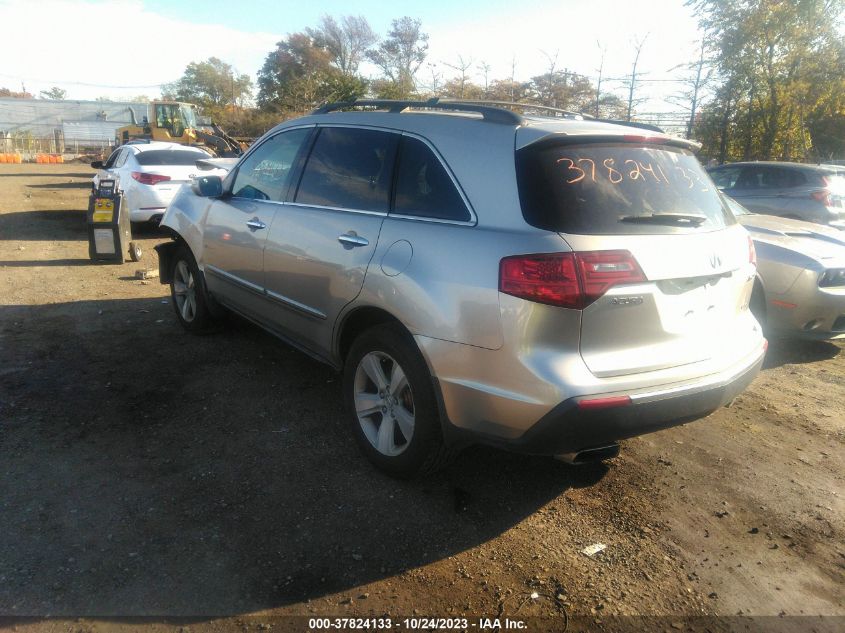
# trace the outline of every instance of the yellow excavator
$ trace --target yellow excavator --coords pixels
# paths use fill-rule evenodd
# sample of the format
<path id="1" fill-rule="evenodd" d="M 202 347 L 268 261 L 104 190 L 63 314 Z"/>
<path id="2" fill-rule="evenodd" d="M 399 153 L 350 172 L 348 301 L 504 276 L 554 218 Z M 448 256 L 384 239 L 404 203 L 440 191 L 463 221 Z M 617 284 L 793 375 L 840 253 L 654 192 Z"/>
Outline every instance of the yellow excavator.
<path id="1" fill-rule="evenodd" d="M 199 109 L 195 104 L 172 101 L 153 101 L 148 104 L 148 112 L 139 125 L 134 112 L 130 107 L 131 125 L 116 129 L 116 145 L 122 145 L 134 140 L 164 141 L 203 147 L 210 150 L 219 157 L 239 157 L 247 147 L 227 134 L 212 121 L 200 116 Z"/>

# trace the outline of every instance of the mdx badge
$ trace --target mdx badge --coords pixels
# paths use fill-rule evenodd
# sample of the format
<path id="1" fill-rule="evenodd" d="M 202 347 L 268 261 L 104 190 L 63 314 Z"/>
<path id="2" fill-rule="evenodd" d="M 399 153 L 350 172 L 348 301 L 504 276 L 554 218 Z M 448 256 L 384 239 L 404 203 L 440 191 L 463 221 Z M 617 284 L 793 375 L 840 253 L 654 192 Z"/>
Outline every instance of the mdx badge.
<path id="1" fill-rule="evenodd" d="M 722 265 L 722 261 L 718 254 L 714 253 L 711 256 L 709 261 L 712 268 L 715 269 L 721 266 Z"/>
<path id="2" fill-rule="evenodd" d="M 643 296 L 629 296 L 627 297 L 613 297 L 610 301 L 611 305 L 627 306 L 634 305 L 639 305 L 643 303 Z"/>

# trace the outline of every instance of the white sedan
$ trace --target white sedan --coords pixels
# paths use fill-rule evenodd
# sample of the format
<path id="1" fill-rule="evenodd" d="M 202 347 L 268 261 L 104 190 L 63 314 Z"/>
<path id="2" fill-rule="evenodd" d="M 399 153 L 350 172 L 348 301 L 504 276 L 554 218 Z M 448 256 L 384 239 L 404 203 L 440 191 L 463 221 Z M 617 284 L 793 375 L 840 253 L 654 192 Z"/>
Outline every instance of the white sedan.
<path id="1" fill-rule="evenodd" d="M 197 163 L 211 158 L 210 154 L 198 148 L 164 142 L 139 142 L 135 141 L 117 148 L 105 163 L 97 161 L 90 164 L 99 171 L 94 177 L 92 186 L 96 189 L 101 179 L 114 178 L 117 182 L 117 188 L 123 193 L 131 222 L 159 222 L 168 205 L 183 184 L 188 184 L 199 175 L 216 175 L 224 178 L 227 170 L 218 168 L 199 170 Z"/>

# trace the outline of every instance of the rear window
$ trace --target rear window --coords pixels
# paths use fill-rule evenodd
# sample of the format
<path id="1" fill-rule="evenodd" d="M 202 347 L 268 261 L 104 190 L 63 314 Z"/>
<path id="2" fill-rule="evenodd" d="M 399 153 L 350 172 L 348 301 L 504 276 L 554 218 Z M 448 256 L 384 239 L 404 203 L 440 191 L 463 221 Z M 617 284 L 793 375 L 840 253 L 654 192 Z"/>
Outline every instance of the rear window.
<path id="1" fill-rule="evenodd" d="M 205 152 L 186 150 L 149 150 L 151 151 L 140 152 L 136 155 L 136 159 L 139 164 L 145 166 L 160 166 L 164 165 L 185 166 L 190 166 L 195 164 L 197 160 L 206 159 L 211 156 Z"/>
<path id="2" fill-rule="evenodd" d="M 517 175 L 523 215 L 528 223 L 541 229 L 574 234 L 655 234 L 714 230 L 735 223 L 735 219 L 724 206 L 716 188 L 698 161 L 689 151 L 663 146 L 624 145 L 605 143 L 578 145 L 541 143 L 518 150 L 516 156 Z"/>

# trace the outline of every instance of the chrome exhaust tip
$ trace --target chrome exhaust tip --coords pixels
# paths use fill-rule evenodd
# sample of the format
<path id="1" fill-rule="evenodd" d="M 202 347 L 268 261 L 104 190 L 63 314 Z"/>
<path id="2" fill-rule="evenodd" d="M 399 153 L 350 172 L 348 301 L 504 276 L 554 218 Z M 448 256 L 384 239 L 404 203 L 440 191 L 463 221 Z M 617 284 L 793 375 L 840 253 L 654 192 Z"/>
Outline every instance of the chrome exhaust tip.
<path id="1" fill-rule="evenodd" d="M 571 465 L 576 465 L 599 462 L 617 457 L 620 451 L 620 445 L 616 443 L 610 445 L 599 447 L 585 449 L 574 452 L 555 455 L 555 459 Z"/>

